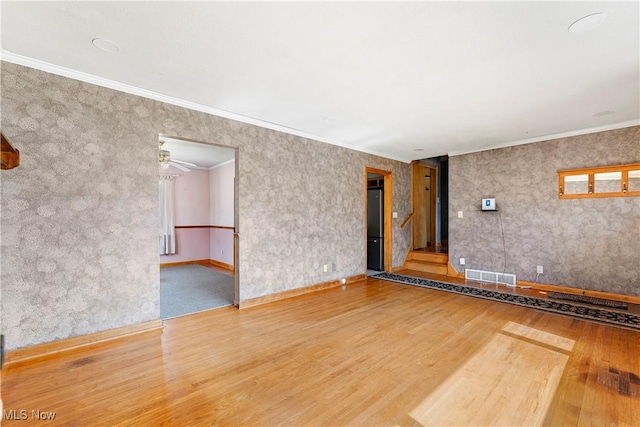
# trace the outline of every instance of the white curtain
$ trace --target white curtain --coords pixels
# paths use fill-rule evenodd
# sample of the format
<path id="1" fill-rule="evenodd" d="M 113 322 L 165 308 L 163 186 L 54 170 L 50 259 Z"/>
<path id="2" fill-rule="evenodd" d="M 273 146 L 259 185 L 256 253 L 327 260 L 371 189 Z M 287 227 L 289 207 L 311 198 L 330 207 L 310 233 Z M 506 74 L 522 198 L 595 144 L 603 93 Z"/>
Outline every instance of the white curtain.
<path id="1" fill-rule="evenodd" d="M 175 176 L 171 175 L 161 175 L 159 181 L 159 216 L 160 220 L 159 237 L 159 250 L 161 255 L 176 254 L 176 240 L 174 222 L 174 206 L 173 183 Z"/>

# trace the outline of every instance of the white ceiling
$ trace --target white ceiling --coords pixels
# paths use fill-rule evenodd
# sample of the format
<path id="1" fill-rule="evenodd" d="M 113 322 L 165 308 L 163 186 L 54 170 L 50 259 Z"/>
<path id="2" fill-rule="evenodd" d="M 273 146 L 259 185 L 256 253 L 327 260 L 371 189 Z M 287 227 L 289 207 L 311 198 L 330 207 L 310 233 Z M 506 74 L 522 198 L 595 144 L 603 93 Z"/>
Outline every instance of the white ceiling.
<path id="1" fill-rule="evenodd" d="M 640 49 L 639 2 L 147 2 L 1 2 L 2 59 L 259 125 L 405 161 L 446 154 L 454 154 L 626 126 L 640 123 Z M 588 33 L 570 34 L 566 28 L 579 18 L 599 11 L 609 14 L 604 23 Z M 121 51 L 109 54 L 92 46 L 93 38 L 106 38 L 118 44 Z"/>
<path id="2" fill-rule="evenodd" d="M 225 163 L 235 158 L 235 150 L 230 148 L 186 140 L 178 138 L 160 135 L 159 139 L 164 142 L 162 149 L 169 151 L 171 159 L 175 159 L 192 163 L 196 165 L 198 169 L 210 169 Z"/>

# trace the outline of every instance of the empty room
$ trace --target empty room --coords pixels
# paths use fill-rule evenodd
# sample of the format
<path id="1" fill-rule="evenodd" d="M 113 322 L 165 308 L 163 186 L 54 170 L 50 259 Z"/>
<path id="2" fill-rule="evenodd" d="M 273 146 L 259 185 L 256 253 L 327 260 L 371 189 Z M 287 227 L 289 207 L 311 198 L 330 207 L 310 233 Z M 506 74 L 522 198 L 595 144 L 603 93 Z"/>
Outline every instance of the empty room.
<path id="1" fill-rule="evenodd" d="M 640 6 L 638 2 L 1 2 L 0 313 L 0 408 L 2 425 L 169 426 L 494 426 L 640 425 Z"/>

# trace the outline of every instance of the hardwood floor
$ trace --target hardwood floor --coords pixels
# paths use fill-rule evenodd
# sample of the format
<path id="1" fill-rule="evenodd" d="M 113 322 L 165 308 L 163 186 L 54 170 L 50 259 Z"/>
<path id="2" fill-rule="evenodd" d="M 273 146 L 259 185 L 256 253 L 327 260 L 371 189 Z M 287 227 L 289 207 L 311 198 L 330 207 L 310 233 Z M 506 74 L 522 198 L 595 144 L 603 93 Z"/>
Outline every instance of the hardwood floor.
<path id="1" fill-rule="evenodd" d="M 2 393 L 5 415 L 12 410 L 55 412 L 55 422 L 38 421 L 37 425 L 159 426 L 232 425 L 257 426 L 290 425 L 372 426 L 385 425 L 640 425 L 640 333 L 511 305 L 369 278 L 362 282 L 242 310 L 228 307 L 166 321 L 163 332 L 151 332 L 68 352 L 36 362 L 8 365 L 2 372 Z M 4 426 L 32 424 L 4 419 Z"/>

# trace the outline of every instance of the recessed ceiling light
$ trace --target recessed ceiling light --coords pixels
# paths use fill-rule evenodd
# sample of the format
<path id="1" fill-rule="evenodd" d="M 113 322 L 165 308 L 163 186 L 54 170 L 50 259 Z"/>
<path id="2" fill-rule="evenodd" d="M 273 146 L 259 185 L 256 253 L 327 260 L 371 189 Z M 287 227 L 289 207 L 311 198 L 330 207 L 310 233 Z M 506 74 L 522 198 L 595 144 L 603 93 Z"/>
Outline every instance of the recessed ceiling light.
<path id="1" fill-rule="evenodd" d="M 605 110 L 607 111 L 602 111 L 597 113 L 592 116 L 595 117 L 601 117 L 609 115 L 611 115 L 615 114 L 615 111 L 613 110 Z"/>
<path id="2" fill-rule="evenodd" d="M 110 53 L 114 53 L 119 51 L 120 49 L 118 45 L 114 42 L 110 40 L 106 39 L 98 38 L 96 38 L 92 40 L 92 44 L 97 48 L 103 51 Z"/>
<path id="3" fill-rule="evenodd" d="M 588 15 L 581 18 L 574 22 L 568 27 L 568 32 L 576 34 L 586 32 L 595 28 L 600 25 L 604 22 L 608 15 L 605 13 L 596 13 L 594 14 Z"/>
<path id="4" fill-rule="evenodd" d="M 415 151 L 418 152 L 424 151 L 424 149 L 420 148 L 416 148 Z"/>

